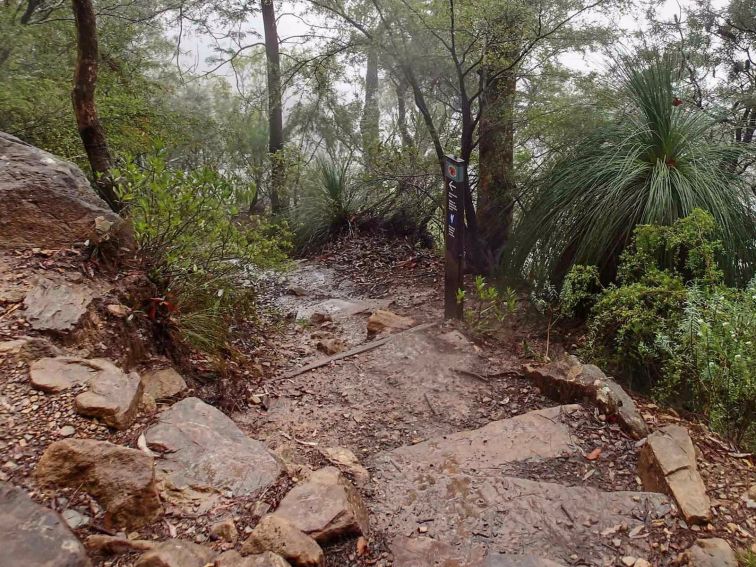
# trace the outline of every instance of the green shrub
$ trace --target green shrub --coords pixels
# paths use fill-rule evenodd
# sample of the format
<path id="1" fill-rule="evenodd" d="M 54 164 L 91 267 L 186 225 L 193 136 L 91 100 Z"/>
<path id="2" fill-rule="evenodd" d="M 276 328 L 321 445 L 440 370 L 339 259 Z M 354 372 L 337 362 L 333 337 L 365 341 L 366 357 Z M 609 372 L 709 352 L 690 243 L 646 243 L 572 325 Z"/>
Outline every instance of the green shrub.
<path id="1" fill-rule="evenodd" d="M 287 228 L 256 220 L 248 226 L 234 220 L 239 211 L 238 203 L 249 201 L 248 190 L 208 167 L 187 171 L 169 168 L 161 152 L 147 159 L 145 166 L 130 161 L 114 173 L 119 180 L 119 193 L 126 205 L 126 213 L 131 219 L 140 248 L 140 257 L 150 278 L 164 295 L 157 308 L 153 305 L 146 312 L 153 318 L 164 315 L 183 341 L 206 352 L 216 352 L 225 346 L 231 322 L 249 316 L 253 311 L 253 289 L 250 284 L 253 269 L 274 267 L 284 262 L 289 245 Z"/>
<path id="2" fill-rule="evenodd" d="M 689 217 L 679 220 L 669 227 L 643 226 L 636 228 L 634 241 L 623 254 L 618 284 L 609 286 L 597 296 L 588 323 L 588 340 L 584 352 L 588 357 L 631 382 L 635 386 L 650 388 L 656 397 L 707 417 L 712 428 L 752 448 L 756 446 L 756 360 L 753 343 L 756 338 L 756 279 L 744 289 L 727 287 L 722 282 L 722 272 L 715 260 L 721 244 L 715 239 L 717 232 L 710 214 L 695 210 Z M 586 269 L 580 268 L 568 281 L 585 279 Z"/>
<path id="3" fill-rule="evenodd" d="M 468 298 L 472 307 L 465 308 L 464 313 L 465 319 L 477 333 L 487 333 L 492 331 L 505 320 L 506 316 L 514 313 L 517 306 L 517 298 L 516 293 L 513 289 L 508 287 L 501 291 L 496 287 L 488 284 L 482 276 L 478 275 L 474 278 L 472 293 L 469 297 L 464 290 L 457 290 L 457 300 L 462 301 Z"/>

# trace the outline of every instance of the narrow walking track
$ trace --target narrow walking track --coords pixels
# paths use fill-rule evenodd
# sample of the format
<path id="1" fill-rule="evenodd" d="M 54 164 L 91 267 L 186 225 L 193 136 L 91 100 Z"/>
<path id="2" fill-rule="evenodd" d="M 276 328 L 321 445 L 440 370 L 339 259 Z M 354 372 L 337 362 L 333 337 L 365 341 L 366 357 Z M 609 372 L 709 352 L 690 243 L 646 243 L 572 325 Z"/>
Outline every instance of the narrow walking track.
<path id="1" fill-rule="evenodd" d="M 662 564 L 671 560 L 695 538 L 665 495 L 641 491 L 636 471 L 638 444 L 591 405 L 559 405 L 544 397 L 521 373 L 523 361 L 517 352 L 477 346 L 456 326 L 442 321 L 438 287 L 398 284 L 377 297 L 359 293 L 359 286 L 345 277 L 346 268 L 338 271 L 316 262 L 303 262 L 288 278 L 288 294 L 280 298 L 281 306 L 292 316 L 286 344 L 293 359 L 267 386 L 268 407 L 235 416 L 244 429 L 288 457 L 295 470 L 317 468 L 334 446 L 349 449 L 367 466 L 371 480 L 357 479 L 369 508 L 373 551 L 383 551 L 376 563 L 398 567 L 467 567 L 579 565 Z M 368 342 L 369 315 L 383 307 L 411 319 L 409 330 L 386 328 L 380 336 L 396 333 L 382 346 L 299 374 L 295 370 L 326 355 L 311 352 L 310 344 L 338 344 L 344 350 Z M 330 555 L 330 565 L 349 565 L 355 557 L 353 544 L 344 544 L 342 555 Z"/>

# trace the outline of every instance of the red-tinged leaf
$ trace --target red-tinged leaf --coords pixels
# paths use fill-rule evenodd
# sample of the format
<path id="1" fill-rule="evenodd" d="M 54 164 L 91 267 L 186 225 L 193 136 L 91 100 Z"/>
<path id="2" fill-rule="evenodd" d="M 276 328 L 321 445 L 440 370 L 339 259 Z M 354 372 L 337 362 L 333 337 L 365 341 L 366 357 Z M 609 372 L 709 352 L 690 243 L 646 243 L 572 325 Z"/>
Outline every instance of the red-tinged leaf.
<path id="1" fill-rule="evenodd" d="M 601 448 L 597 447 L 590 453 L 585 457 L 587 460 L 592 461 L 598 460 L 601 454 L 602 450 Z"/>

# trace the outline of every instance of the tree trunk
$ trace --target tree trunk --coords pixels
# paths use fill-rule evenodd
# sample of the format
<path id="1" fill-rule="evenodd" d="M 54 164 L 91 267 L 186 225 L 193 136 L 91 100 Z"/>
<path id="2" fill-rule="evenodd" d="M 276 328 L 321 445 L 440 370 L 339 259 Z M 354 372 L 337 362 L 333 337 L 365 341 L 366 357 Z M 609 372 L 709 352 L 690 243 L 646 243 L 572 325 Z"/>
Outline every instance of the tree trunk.
<path id="1" fill-rule="evenodd" d="M 374 40 L 368 48 L 367 57 L 367 67 L 365 81 L 365 97 L 362 117 L 360 125 L 364 158 L 368 171 L 373 168 L 379 150 L 380 138 L 378 95 L 379 86 L 378 77 L 378 48 Z"/>
<path id="2" fill-rule="evenodd" d="M 283 214 L 285 208 L 283 199 L 285 178 L 283 116 L 279 45 L 274 5 L 272 0 L 261 0 L 264 29 L 266 54 L 269 121 L 269 154 L 271 162 L 271 181 L 270 198 L 273 215 Z"/>
<path id="3" fill-rule="evenodd" d="M 479 128 L 479 173 L 477 218 L 479 227 L 479 236 L 488 272 L 495 271 L 499 266 L 504 249 L 509 239 L 513 218 L 515 188 L 514 173 L 514 104 L 516 88 L 516 78 L 514 72 L 507 72 L 487 82 L 481 100 L 481 118 Z"/>
<path id="4" fill-rule="evenodd" d="M 406 149 L 414 147 L 415 143 L 414 139 L 410 133 L 408 128 L 407 119 L 406 96 L 407 92 L 407 85 L 402 77 L 397 77 L 396 82 L 397 112 L 397 118 L 398 128 L 403 147 Z"/>
<path id="5" fill-rule="evenodd" d="M 95 12 L 91 0 L 72 0 L 73 12 L 76 24 L 77 38 L 77 57 L 72 95 L 73 105 L 78 128 L 95 180 L 95 185 L 99 194 L 115 212 L 121 209 L 121 204 L 116 194 L 113 182 L 109 175 L 111 160 L 104 131 L 98 117 L 95 102 L 98 56 L 98 43 Z"/>

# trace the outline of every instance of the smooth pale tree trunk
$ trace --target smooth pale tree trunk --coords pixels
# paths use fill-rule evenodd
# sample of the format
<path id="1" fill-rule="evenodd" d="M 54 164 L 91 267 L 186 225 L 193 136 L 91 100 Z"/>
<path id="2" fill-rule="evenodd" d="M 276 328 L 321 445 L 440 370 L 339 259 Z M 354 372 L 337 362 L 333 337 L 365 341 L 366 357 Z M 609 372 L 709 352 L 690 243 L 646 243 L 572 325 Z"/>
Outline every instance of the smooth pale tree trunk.
<path id="1" fill-rule="evenodd" d="M 72 0 L 72 4 L 77 34 L 77 55 L 72 96 L 74 112 L 79 132 L 92 170 L 95 177 L 95 185 L 98 192 L 114 211 L 120 210 L 121 205 L 114 188 L 114 184 L 109 174 L 111 166 L 111 159 L 104 131 L 98 117 L 95 100 L 95 94 L 98 66 L 98 42 L 95 12 L 91 0 Z"/>
<path id="2" fill-rule="evenodd" d="M 274 6 L 272 0 L 261 0 L 264 29 L 266 56 L 269 121 L 269 152 L 271 163 L 271 179 L 270 198 L 273 215 L 283 214 L 285 208 L 284 201 L 285 166 L 283 153 L 284 147 L 283 114 L 279 43 Z"/>
<path id="3" fill-rule="evenodd" d="M 367 56 L 367 66 L 365 80 L 365 96 L 362 116 L 360 125 L 364 158 L 368 171 L 373 169 L 379 151 L 380 139 L 378 93 L 379 89 L 378 70 L 379 65 L 378 56 L 378 47 L 374 42 L 368 47 Z"/>
<path id="4" fill-rule="evenodd" d="M 514 107 L 516 88 L 516 78 L 514 72 L 503 74 L 488 82 L 484 90 L 481 102 L 481 118 L 479 126 L 479 175 L 477 213 L 479 242 L 482 247 L 482 258 L 486 272 L 496 271 L 499 266 L 502 254 L 510 236 L 513 218 L 515 188 L 514 171 Z"/>

